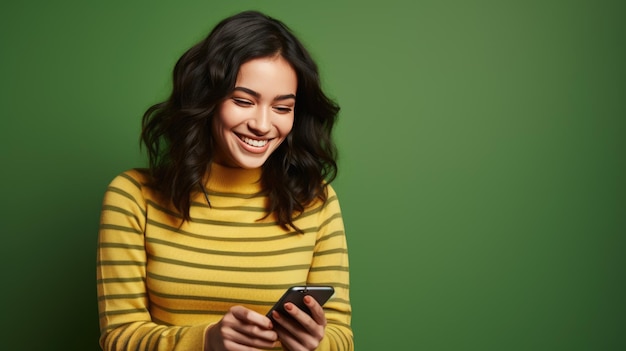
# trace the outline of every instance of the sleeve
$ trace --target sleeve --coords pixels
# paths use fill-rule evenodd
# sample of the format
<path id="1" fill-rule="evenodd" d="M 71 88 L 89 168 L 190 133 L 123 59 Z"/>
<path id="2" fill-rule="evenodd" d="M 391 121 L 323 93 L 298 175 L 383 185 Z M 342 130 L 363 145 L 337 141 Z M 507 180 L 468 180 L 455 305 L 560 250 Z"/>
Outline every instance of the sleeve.
<path id="1" fill-rule="evenodd" d="M 125 350 L 135 350 L 174 351 L 183 350 L 190 351 L 203 349 L 205 332 L 209 325 L 187 326 L 168 326 L 152 321 L 149 309 L 149 302 L 145 284 L 146 278 L 146 253 L 144 243 L 144 233 L 146 222 L 147 202 L 143 194 L 140 174 L 136 171 L 129 171 L 118 176 L 110 184 L 105 193 L 102 207 L 98 239 L 97 256 L 97 285 L 100 331 L 100 345 L 104 351 Z"/>
<path id="2" fill-rule="evenodd" d="M 339 202 L 336 194 L 332 188 L 328 185 L 328 198 L 319 213 L 319 226 L 312 263 L 307 283 L 313 285 L 332 285 L 335 289 L 335 295 L 324 305 L 327 321 L 325 336 L 316 350 L 323 351 L 354 351 L 354 345 L 353 334 L 351 326 L 351 307 L 349 294 L 350 290 L 349 279 L 349 268 L 347 242 Z"/>

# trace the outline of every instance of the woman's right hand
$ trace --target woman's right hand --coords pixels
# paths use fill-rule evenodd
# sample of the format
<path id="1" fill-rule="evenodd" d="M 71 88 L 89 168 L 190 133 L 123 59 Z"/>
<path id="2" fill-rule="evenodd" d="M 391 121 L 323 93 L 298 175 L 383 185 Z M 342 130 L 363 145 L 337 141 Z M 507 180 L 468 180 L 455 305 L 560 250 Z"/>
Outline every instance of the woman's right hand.
<path id="1" fill-rule="evenodd" d="M 271 348 L 275 347 L 278 339 L 277 333 L 272 328 L 272 323 L 270 319 L 263 315 L 242 306 L 233 306 L 229 310 L 219 322 L 208 329 L 205 342 L 204 351 L 221 351 L 256 350 L 260 348 Z"/>

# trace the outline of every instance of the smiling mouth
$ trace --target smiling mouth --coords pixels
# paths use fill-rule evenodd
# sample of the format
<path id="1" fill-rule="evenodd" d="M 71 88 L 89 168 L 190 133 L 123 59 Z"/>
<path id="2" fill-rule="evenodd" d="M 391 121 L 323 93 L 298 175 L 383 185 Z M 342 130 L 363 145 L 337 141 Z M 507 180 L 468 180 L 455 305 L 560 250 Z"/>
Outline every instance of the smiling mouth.
<path id="1" fill-rule="evenodd" d="M 240 139 L 241 140 L 248 145 L 255 147 L 264 147 L 269 141 L 270 140 L 264 139 L 265 140 L 252 139 L 244 136 L 238 135 Z"/>

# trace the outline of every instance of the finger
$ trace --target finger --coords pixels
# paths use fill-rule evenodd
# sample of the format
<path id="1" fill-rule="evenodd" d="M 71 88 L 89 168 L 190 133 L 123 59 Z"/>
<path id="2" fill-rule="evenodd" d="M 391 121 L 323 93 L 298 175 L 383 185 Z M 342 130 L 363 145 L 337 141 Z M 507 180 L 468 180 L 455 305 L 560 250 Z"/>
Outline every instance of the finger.
<path id="1" fill-rule="evenodd" d="M 271 334 L 273 337 L 265 338 L 263 333 L 259 334 L 252 333 L 248 332 L 242 332 L 237 328 L 226 328 L 222 330 L 222 337 L 225 343 L 228 341 L 238 345 L 244 345 L 257 348 L 270 348 L 274 347 L 278 338 L 278 334 L 274 331 L 265 331 L 265 334 Z"/>
<path id="2" fill-rule="evenodd" d="M 277 326 L 276 329 L 280 342 L 281 345 L 284 350 L 294 351 L 299 349 L 301 346 L 295 338 L 287 331 L 281 326 Z"/>
<path id="3" fill-rule="evenodd" d="M 234 322 L 231 326 L 231 328 L 251 339 L 258 339 L 273 342 L 277 340 L 277 336 L 276 332 L 272 330 L 272 324 L 269 318 L 242 306 L 233 306 L 230 311 L 234 318 Z"/>
<path id="4" fill-rule="evenodd" d="M 234 306 L 230 309 L 234 317 L 246 324 L 253 324 L 265 329 L 270 329 L 273 327 L 270 319 L 263 315 L 259 314 L 259 313 L 241 306 Z"/>
<path id="5" fill-rule="evenodd" d="M 293 323 L 291 318 L 284 318 L 280 319 L 281 315 L 277 320 L 286 330 L 302 343 L 309 345 L 311 344 L 311 338 L 318 341 L 323 338 L 325 332 L 326 320 L 322 310 L 321 312 L 322 316 L 318 318 L 323 322 L 320 324 L 310 316 L 295 305 L 291 303 L 285 303 L 285 309 L 293 319 Z M 317 302 L 313 299 L 311 299 L 317 306 L 321 308 Z"/>
<path id="6" fill-rule="evenodd" d="M 296 321 L 300 324 L 300 327 L 309 330 L 316 328 L 318 325 L 317 321 L 313 319 L 310 315 L 299 308 L 299 307 L 292 303 L 285 303 L 285 311 Z M 318 303 L 314 301 L 314 303 Z M 323 310 L 322 313 L 323 315 Z"/>
<path id="7" fill-rule="evenodd" d="M 274 330 L 263 329 L 255 325 L 245 324 L 241 325 L 241 324 L 230 327 L 233 331 L 249 340 L 260 340 L 270 342 L 275 342 L 278 338 L 276 331 Z"/>
<path id="8" fill-rule="evenodd" d="M 298 329 L 302 329 L 300 322 L 295 319 L 290 315 L 282 314 L 276 311 L 272 311 L 272 316 L 276 322 L 274 326 L 276 330 L 277 326 L 281 326 L 284 328 L 293 332 Z"/>
<path id="9" fill-rule="evenodd" d="M 315 299 L 308 295 L 306 295 L 303 300 L 305 304 L 311 312 L 312 317 L 318 325 L 326 326 L 327 322 L 324 311 L 322 307 Z"/>
<path id="10" fill-rule="evenodd" d="M 210 337 L 211 349 L 218 350 L 249 350 L 251 346 L 253 349 L 261 348 L 271 348 L 275 347 L 278 336 L 276 332 L 272 330 L 262 329 L 258 326 L 251 324 L 246 324 L 236 318 L 230 310 L 217 325 L 211 328 L 209 332 L 212 336 Z M 229 343 L 236 346 L 228 347 Z M 219 346 L 221 345 L 225 346 L 225 349 Z"/>
<path id="11" fill-rule="evenodd" d="M 306 325 L 313 323 L 315 323 L 310 316 L 293 303 L 288 302 L 284 304 L 284 310 L 286 314 L 279 315 L 281 325 L 285 326 L 289 331 L 294 332 L 294 329 L 298 328 L 302 329 Z"/>
<path id="12" fill-rule="evenodd" d="M 266 349 L 276 347 L 278 335 L 274 331 L 270 331 L 275 336 L 269 340 L 250 335 L 246 333 L 242 333 L 238 330 L 242 324 L 232 315 L 232 312 L 228 312 L 222 320 L 208 330 L 206 342 L 210 350 L 255 350 L 261 348 Z"/>
<path id="13" fill-rule="evenodd" d="M 290 307 L 286 305 L 286 311 L 291 313 L 286 316 L 282 315 L 275 311 L 273 311 L 273 316 L 275 320 L 281 329 L 287 332 L 295 338 L 299 340 L 306 337 L 311 334 L 313 334 L 316 332 L 311 331 L 308 326 L 312 324 L 314 329 L 316 325 L 314 321 L 305 313 L 300 310 L 296 311 L 297 307 L 296 306 Z M 296 318 L 305 318 L 307 319 L 303 322 Z M 273 330 L 277 330 L 277 326 L 275 326 Z M 303 315 L 298 315 L 299 312 Z M 290 314 L 294 312 L 294 315 Z"/>
<path id="14" fill-rule="evenodd" d="M 301 331 L 296 334 L 292 334 L 286 329 L 280 325 L 275 328 L 278 334 L 279 339 L 283 349 L 291 351 L 310 350 L 316 349 L 319 345 L 320 340 L 317 339 L 308 334 Z"/>

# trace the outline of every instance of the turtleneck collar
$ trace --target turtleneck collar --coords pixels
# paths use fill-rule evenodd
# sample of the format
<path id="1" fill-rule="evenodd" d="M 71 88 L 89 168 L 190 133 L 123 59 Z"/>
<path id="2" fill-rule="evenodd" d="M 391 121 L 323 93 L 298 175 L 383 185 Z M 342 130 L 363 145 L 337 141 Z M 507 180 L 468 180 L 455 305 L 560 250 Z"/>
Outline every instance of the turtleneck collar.
<path id="1" fill-rule="evenodd" d="M 206 184 L 207 189 L 211 191 L 222 192 L 230 192 L 250 194 L 261 192 L 261 181 L 262 168 L 249 169 L 228 167 L 212 162 L 210 168 L 209 178 Z"/>

